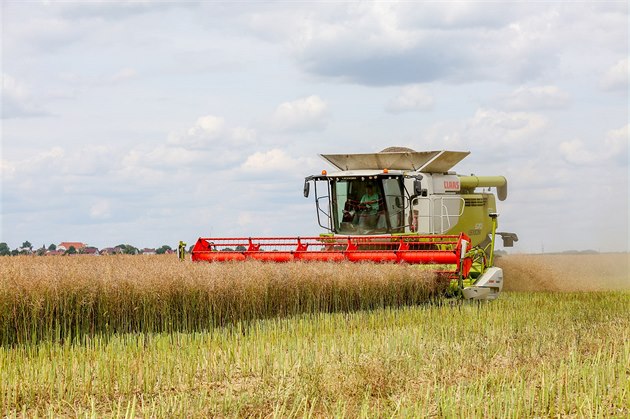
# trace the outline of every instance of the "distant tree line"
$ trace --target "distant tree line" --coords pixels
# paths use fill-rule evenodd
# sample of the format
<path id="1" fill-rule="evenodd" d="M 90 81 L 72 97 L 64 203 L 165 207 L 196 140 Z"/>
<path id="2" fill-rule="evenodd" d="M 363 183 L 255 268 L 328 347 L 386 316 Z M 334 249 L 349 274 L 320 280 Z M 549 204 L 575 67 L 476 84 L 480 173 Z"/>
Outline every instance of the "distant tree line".
<path id="1" fill-rule="evenodd" d="M 21 254 L 29 254 L 38 253 L 39 249 L 33 252 L 33 245 L 29 241 L 25 241 L 20 248 L 15 249 L 11 250 L 8 245 L 4 242 L 0 243 L 0 256 L 6 256 L 13 255 L 13 256 Z M 46 250 L 44 247 L 44 254 Z"/>
<path id="2" fill-rule="evenodd" d="M 54 252 L 58 250 L 56 244 L 51 244 L 47 247 L 43 244 L 41 248 L 34 249 L 32 244 L 28 241 L 23 242 L 21 247 L 13 249 L 10 249 L 7 243 L 3 242 L 0 243 L 0 256 L 34 255 L 43 256 L 50 252 Z M 116 253 L 133 255 L 142 253 L 141 250 L 129 244 L 120 244 L 114 247 Z M 89 247 L 77 249 L 73 246 L 71 246 L 63 251 L 63 255 L 81 254 L 86 252 Z M 155 250 L 155 254 L 165 254 L 173 251 L 172 247 L 168 245 L 163 245 Z"/>

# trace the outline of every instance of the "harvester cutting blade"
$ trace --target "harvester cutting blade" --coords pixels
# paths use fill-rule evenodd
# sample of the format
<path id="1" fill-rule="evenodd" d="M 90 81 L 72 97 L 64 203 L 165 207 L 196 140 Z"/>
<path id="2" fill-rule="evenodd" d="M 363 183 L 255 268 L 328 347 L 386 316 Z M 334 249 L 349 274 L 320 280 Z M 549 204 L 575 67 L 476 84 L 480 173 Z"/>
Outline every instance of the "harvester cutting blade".
<path id="1" fill-rule="evenodd" d="M 192 261 L 222 262 L 254 260 L 270 262 L 311 261 L 340 262 L 345 261 L 354 262 L 429 264 L 452 267 L 448 271 L 466 276 L 468 272 L 462 272 L 469 268 L 470 264 L 465 262 L 466 243 L 471 241 L 464 233 L 457 235 L 452 235 L 346 236 L 288 237 L 218 238 L 199 238 L 192 250 Z"/>

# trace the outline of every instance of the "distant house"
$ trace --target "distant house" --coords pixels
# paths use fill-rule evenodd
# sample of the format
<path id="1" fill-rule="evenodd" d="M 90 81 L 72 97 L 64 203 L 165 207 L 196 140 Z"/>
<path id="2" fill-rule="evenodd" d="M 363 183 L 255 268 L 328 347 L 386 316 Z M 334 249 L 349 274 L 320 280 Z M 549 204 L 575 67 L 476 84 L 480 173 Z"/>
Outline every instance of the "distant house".
<path id="1" fill-rule="evenodd" d="M 63 255 L 65 251 L 63 250 L 49 250 L 45 252 L 46 257 L 47 256 L 58 256 Z"/>
<path id="2" fill-rule="evenodd" d="M 155 255 L 156 253 L 156 249 L 146 248 L 143 249 L 139 252 L 144 255 Z"/>
<path id="3" fill-rule="evenodd" d="M 81 249 L 80 253 L 85 254 L 98 256 L 100 255 L 99 250 L 95 247 L 88 247 L 86 246 Z"/>
<path id="4" fill-rule="evenodd" d="M 83 243 L 79 242 L 63 242 L 58 245 L 57 246 L 57 250 L 66 251 L 70 249 L 70 247 L 74 247 L 74 248 L 77 252 L 81 249 L 82 249 L 87 246 Z"/>
<path id="5" fill-rule="evenodd" d="M 101 255 L 107 255 L 120 254 L 122 253 L 122 249 L 119 247 L 106 247 L 108 248 L 103 248 L 100 252 Z"/>

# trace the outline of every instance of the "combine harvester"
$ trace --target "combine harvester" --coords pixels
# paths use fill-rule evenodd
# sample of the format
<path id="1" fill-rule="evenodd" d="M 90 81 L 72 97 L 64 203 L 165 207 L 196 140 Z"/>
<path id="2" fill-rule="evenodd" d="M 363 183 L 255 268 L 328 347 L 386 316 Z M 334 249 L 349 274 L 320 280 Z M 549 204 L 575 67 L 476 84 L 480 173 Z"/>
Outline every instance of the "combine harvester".
<path id="1" fill-rule="evenodd" d="M 321 156 L 339 170 L 329 173 L 324 169 L 321 174 L 305 177 L 304 196 L 309 197 L 313 185 L 318 223 L 327 233 L 314 237 L 199 238 L 192 250 L 192 260 L 214 262 L 256 260 L 272 262 L 311 261 L 398 263 L 430 265 L 437 275 L 450 281 L 450 293 L 467 299 L 494 300 L 503 287 L 503 271 L 493 265 L 495 237 L 501 234 L 504 247 L 510 247 L 518 239 L 515 233 L 496 232 L 498 216 L 495 197 L 490 188 L 494 187 L 501 202 L 507 198 L 507 180 L 502 176 L 462 176 L 450 170 L 470 153 L 453 151 L 416 151 L 398 147 L 390 147 L 378 153 L 360 154 L 330 154 Z M 489 188 L 485 192 L 476 188 Z"/>

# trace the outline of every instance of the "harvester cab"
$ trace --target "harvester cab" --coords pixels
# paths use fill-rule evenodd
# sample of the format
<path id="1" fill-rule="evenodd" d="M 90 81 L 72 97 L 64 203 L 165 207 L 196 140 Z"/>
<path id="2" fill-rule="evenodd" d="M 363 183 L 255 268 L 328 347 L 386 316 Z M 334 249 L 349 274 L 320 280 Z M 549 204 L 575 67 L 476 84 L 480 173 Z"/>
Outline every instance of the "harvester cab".
<path id="1" fill-rule="evenodd" d="M 305 197 L 310 196 L 310 183 L 314 185 L 318 224 L 330 233 L 336 235 L 413 234 L 434 235 L 451 234 L 464 232 L 472 239 L 472 246 L 488 244 L 492 231 L 493 221 L 489 214 L 496 213 L 496 196 L 488 191 L 475 191 L 476 188 L 495 188 L 500 201 L 507 199 L 507 180 L 502 176 L 463 176 L 449 170 L 470 152 L 442 151 L 416 152 L 406 151 L 365 154 L 321 155 L 339 171 L 329 173 L 324 169 L 320 175 L 309 176 L 305 180 Z M 498 233 L 503 235 L 506 248 L 517 237 L 508 233 Z"/>
<path id="2" fill-rule="evenodd" d="M 235 238 L 199 238 L 192 251 L 192 260 L 217 261 L 237 261 L 251 259 L 278 262 L 299 261 L 319 261 L 384 262 L 430 265 L 439 277 L 449 281 L 450 293 L 468 299 L 491 300 L 497 297 L 503 286 L 503 271 L 493 265 L 495 237 L 501 234 L 505 248 L 519 239 L 514 233 L 497 233 L 497 212 L 495 194 L 476 188 L 494 188 L 500 201 L 507 199 L 507 180 L 502 176 L 462 176 L 450 170 L 470 152 L 450 151 L 415 151 L 394 146 L 378 153 L 356 154 L 329 154 L 321 156 L 338 170 L 329 173 L 324 169 L 321 174 L 305 177 L 304 197 L 314 194 L 318 224 L 328 232 L 315 237 Z"/>

